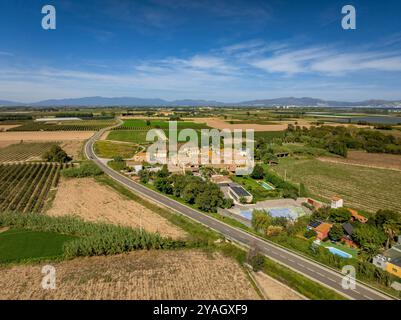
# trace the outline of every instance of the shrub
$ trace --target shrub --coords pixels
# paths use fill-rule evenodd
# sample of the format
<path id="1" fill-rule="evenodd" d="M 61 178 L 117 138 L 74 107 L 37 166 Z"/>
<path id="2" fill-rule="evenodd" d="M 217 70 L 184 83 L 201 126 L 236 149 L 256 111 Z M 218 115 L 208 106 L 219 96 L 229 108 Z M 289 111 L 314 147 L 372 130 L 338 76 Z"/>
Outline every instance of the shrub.
<path id="1" fill-rule="evenodd" d="M 45 161 L 52 162 L 66 163 L 72 160 L 72 158 L 68 156 L 66 152 L 59 146 L 59 145 L 55 144 L 50 147 L 50 149 L 43 154 L 42 157 Z"/>
<path id="2" fill-rule="evenodd" d="M 81 163 L 79 167 L 72 167 L 65 169 L 61 170 L 61 174 L 66 177 L 73 177 L 80 178 L 84 177 L 97 176 L 102 174 L 103 172 L 97 165 L 92 162 L 89 161 Z"/>

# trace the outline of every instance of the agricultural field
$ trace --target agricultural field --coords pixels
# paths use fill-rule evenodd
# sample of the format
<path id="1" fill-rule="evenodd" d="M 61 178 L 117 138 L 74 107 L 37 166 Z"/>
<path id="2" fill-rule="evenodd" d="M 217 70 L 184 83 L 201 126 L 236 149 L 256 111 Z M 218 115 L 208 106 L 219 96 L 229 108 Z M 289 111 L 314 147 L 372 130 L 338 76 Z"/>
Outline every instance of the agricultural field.
<path id="1" fill-rule="evenodd" d="M 128 120 L 124 120 L 122 125 L 113 130 L 148 130 L 156 128 L 159 129 L 169 129 L 169 121 L 160 120 L 130 119 Z M 188 121 L 177 121 L 177 127 L 179 130 L 187 128 L 195 129 L 199 129 L 208 128 L 208 126 L 204 123 L 199 123 Z"/>
<path id="2" fill-rule="evenodd" d="M 41 212 L 45 204 L 51 189 L 56 187 L 57 185 L 62 165 L 58 164 L 44 163 L 30 163 L 28 164 L 10 164 L 0 165 L 0 211 L 35 212 Z"/>
<path id="3" fill-rule="evenodd" d="M 188 250 L 154 251 L 150 250 L 133 252 L 128 254 L 106 257 L 81 258 L 53 264 L 57 271 L 57 290 L 43 290 L 40 284 L 42 280 L 41 265 L 5 267 L 0 268 L 0 299 L 96 299 L 122 299 L 126 300 L 159 299 L 177 300 L 190 299 L 225 299 L 229 300 L 248 299 L 261 299 L 257 293 L 244 272 L 236 261 L 217 253 L 208 253 L 198 250 Z"/>
<path id="4" fill-rule="evenodd" d="M 22 125 L 8 129 L 8 131 L 97 131 L 103 128 L 111 126 L 116 123 L 115 120 L 84 120 L 80 121 L 67 121 L 43 123 L 44 122 L 26 121 Z"/>
<path id="5" fill-rule="evenodd" d="M 29 260 L 29 261 L 41 259 L 47 259 L 61 257 L 63 253 L 63 245 L 66 241 L 74 239 L 74 237 L 55 233 L 34 231 L 22 229 L 9 229 L 2 232 L 0 230 L 0 263 L 20 262 Z"/>
<path id="6" fill-rule="evenodd" d="M 5 144 L 25 142 L 48 142 L 53 141 L 57 142 L 62 141 L 81 141 L 89 139 L 94 133 L 93 131 L 34 131 L 14 132 L 8 131 L 6 132 L 0 132 L 0 145 Z"/>
<path id="7" fill-rule="evenodd" d="M 120 156 L 124 158 L 132 158 L 139 149 L 138 145 L 133 143 L 127 143 L 115 142 L 104 140 L 100 140 L 95 143 L 94 148 L 95 153 L 100 157 L 104 158 L 108 158 L 110 159 L 115 157 Z"/>
<path id="8" fill-rule="evenodd" d="M 41 157 L 44 152 L 48 151 L 53 144 L 56 144 L 53 142 L 46 142 L 44 143 L 23 143 L 13 144 L 1 149 L 0 150 L 0 162 L 29 161 L 38 161 L 42 160 Z"/>
<path id="9" fill-rule="evenodd" d="M 146 141 L 146 139 L 147 131 L 123 130 L 111 130 L 107 137 L 107 140 L 118 141 L 133 143 L 138 144 L 143 144 L 150 143 Z"/>
<path id="10" fill-rule="evenodd" d="M 314 196 L 319 199 L 328 201 L 332 196 L 337 195 L 343 197 L 345 201 L 345 205 L 349 207 L 374 212 L 380 209 L 393 209 L 401 213 L 401 172 L 390 170 L 365 167 L 336 163 L 331 163 L 320 161 L 317 159 L 308 159 L 298 160 L 291 158 L 280 160 L 279 165 L 270 168 L 276 172 L 282 177 L 287 176 L 288 181 L 299 183 L 303 183 L 312 194 Z"/>
<path id="11" fill-rule="evenodd" d="M 54 141 L 56 142 L 26 142 L 14 143 L 4 147 L 5 148 L 0 148 L 0 163 L 8 162 L 27 161 L 42 161 L 42 155 L 51 148 L 51 146 L 55 144 L 60 145 L 63 150 L 75 160 L 80 159 L 81 155 L 81 151 L 83 146 L 83 142 L 79 141 L 68 141 L 60 142 Z"/>
<path id="12" fill-rule="evenodd" d="M 151 232 L 157 232 L 164 236 L 175 238 L 183 238 L 187 235 L 183 230 L 175 226 L 161 216 L 133 200 L 125 198 L 108 186 L 100 184 L 95 180 L 91 178 L 83 178 L 75 179 L 61 178 L 56 195 L 51 207 L 46 213 L 51 216 L 58 216 L 73 215 L 91 222 L 102 222 L 126 226 L 136 228 L 141 227 L 145 230 Z"/>

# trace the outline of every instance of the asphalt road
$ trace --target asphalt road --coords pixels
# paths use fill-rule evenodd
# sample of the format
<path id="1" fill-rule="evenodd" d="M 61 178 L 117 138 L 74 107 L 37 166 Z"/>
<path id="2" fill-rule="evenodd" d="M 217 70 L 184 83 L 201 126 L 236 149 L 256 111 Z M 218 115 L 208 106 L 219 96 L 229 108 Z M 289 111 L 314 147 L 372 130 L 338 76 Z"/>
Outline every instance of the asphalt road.
<path id="1" fill-rule="evenodd" d="M 93 150 L 93 144 L 103 133 L 107 129 L 103 129 L 94 135 L 87 143 L 85 147 L 85 151 L 88 158 L 92 160 L 108 175 L 112 178 L 133 191 L 153 201 L 163 205 L 200 223 L 224 235 L 226 238 L 245 246 L 252 247 L 256 247 L 264 254 L 271 259 L 290 268 L 299 273 L 351 299 L 362 300 L 383 300 L 391 298 L 358 282 L 357 281 L 355 289 L 344 289 L 342 286 L 343 275 L 303 257 L 287 250 L 277 245 L 238 229 L 169 198 L 142 185 L 116 172 L 103 163 L 95 154 Z"/>

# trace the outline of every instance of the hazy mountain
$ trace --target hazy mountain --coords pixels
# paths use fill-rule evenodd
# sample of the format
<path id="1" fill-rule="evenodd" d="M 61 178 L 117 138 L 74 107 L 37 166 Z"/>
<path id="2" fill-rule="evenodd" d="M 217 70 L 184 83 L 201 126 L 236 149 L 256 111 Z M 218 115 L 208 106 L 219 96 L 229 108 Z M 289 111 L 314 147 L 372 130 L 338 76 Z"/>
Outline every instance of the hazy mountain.
<path id="1" fill-rule="evenodd" d="M 304 107 L 305 106 L 321 106 L 344 107 L 365 106 L 380 107 L 389 106 L 387 107 L 401 106 L 401 100 L 397 101 L 377 100 L 369 100 L 358 102 L 333 101 L 306 97 L 299 98 L 293 97 L 285 97 L 273 99 L 265 99 L 245 101 L 236 103 L 225 103 L 217 101 L 185 99 L 169 101 L 157 98 L 115 97 L 111 98 L 105 97 L 96 96 L 92 97 L 75 98 L 61 99 L 52 99 L 29 103 L 21 103 L 10 101 L 0 100 L 0 106 L 27 106 L 46 107 L 69 106 L 149 106 L 154 107 L 169 106 L 192 106 L 196 107 L 201 106 L 248 106 L 252 107 L 275 106 L 280 106 L 287 105 Z"/>
<path id="2" fill-rule="evenodd" d="M 20 106 L 25 104 L 21 103 L 20 103 L 12 101 L 4 100 L 0 100 L 0 106 Z"/>

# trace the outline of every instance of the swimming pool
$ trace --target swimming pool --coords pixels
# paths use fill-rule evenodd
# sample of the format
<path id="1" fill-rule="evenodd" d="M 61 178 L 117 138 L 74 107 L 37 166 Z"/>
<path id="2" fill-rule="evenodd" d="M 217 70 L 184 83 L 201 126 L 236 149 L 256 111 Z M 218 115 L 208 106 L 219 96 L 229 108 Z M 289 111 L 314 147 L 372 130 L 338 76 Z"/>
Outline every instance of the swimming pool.
<path id="1" fill-rule="evenodd" d="M 274 187 L 268 183 L 264 181 L 262 181 L 261 183 L 260 181 L 260 185 L 267 190 L 273 190 L 276 188 Z"/>
<path id="2" fill-rule="evenodd" d="M 352 258 L 352 255 L 345 252 L 334 247 L 326 247 L 331 253 L 342 257 L 345 258 Z"/>

